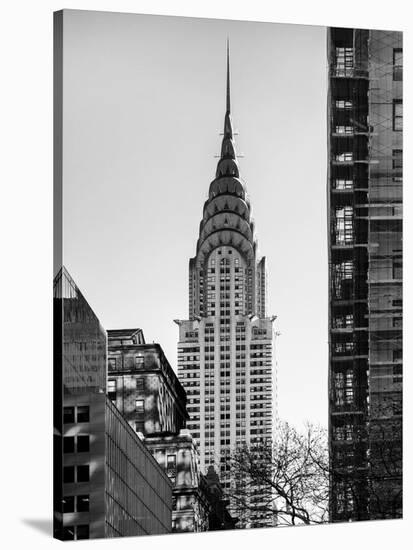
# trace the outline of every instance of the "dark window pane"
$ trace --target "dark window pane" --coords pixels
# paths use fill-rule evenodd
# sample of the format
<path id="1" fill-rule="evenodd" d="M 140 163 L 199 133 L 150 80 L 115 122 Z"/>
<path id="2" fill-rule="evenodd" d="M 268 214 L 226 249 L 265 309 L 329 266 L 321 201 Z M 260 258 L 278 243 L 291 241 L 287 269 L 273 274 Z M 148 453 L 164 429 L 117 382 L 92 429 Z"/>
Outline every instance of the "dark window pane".
<path id="1" fill-rule="evenodd" d="M 74 413 L 74 407 L 64 407 L 63 414 L 63 419 L 64 423 L 73 423 L 75 422 Z"/>
<path id="2" fill-rule="evenodd" d="M 89 465 L 79 465 L 81 466 L 77 466 L 77 481 L 80 482 L 84 482 L 89 481 Z"/>
<path id="3" fill-rule="evenodd" d="M 399 169 L 403 168 L 403 151 L 398 149 L 394 149 L 396 150 L 393 150 L 392 164 L 393 169 Z"/>
<path id="4" fill-rule="evenodd" d="M 84 539 L 88 539 L 89 537 L 89 525 L 78 525 L 76 529 L 77 531 L 77 540 Z"/>
<path id="5" fill-rule="evenodd" d="M 77 452 L 88 452 L 89 450 L 89 436 L 87 435 L 79 435 L 77 438 Z"/>
<path id="6" fill-rule="evenodd" d="M 64 453 L 73 453 L 74 451 L 74 437 L 64 437 L 63 440 L 63 449 Z"/>
<path id="7" fill-rule="evenodd" d="M 65 526 L 67 527 L 63 527 L 63 537 L 62 535 L 63 540 L 74 540 L 74 526 Z"/>
<path id="8" fill-rule="evenodd" d="M 63 470 L 63 479 L 64 483 L 73 483 L 74 481 L 74 466 L 65 466 Z"/>
<path id="9" fill-rule="evenodd" d="M 66 496 L 62 498 L 63 508 L 63 513 L 70 513 L 74 512 L 74 496 Z"/>
<path id="10" fill-rule="evenodd" d="M 402 100 L 398 99 L 394 99 L 393 102 L 393 130 L 396 131 L 402 131 L 403 127 L 403 107 Z"/>
<path id="11" fill-rule="evenodd" d="M 89 495 L 81 495 L 77 496 L 77 512 L 85 512 L 89 511 Z"/>
<path id="12" fill-rule="evenodd" d="M 108 382 L 107 387 L 107 391 L 109 399 L 113 401 L 117 401 L 116 400 L 117 382 L 116 379 L 109 379 Z"/>
<path id="13" fill-rule="evenodd" d="M 402 279 L 403 274 L 402 276 L 403 271 L 402 262 L 401 260 L 393 260 L 393 279 Z"/>
<path id="14" fill-rule="evenodd" d="M 403 76 L 403 53 L 401 48 L 395 48 L 393 51 L 393 80 L 400 81 L 402 80 Z"/>
<path id="15" fill-rule="evenodd" d="M 89 422 L 89 406 L 78 406 L 77 409 L 77 422 Z"/>

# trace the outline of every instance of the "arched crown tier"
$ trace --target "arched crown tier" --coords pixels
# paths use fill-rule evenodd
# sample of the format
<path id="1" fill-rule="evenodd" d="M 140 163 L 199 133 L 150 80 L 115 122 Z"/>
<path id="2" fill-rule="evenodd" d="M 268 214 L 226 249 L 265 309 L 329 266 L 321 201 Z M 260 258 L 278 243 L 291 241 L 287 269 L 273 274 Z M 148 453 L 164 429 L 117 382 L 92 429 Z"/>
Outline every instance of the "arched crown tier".
<path id="1" fill-rule="evenodd" d="M 227 53 L 227 83 L 226 108 L 220 157 L 217 164 L 215 179 L 210 183 L 208 197 L 204 204 L 202 218 L 200 225 L 195 257 L 190 260 L 189 271 L 189 311 L 190 319 L 195 319 L 199 317 L 220 314 L 216 307 L 219 300 L 217 288 L 223 284 L 227 287 L 234 285 L 233 291 L 243 296 L 237 303 L 238 314 L 265 315 L 265 290 L 266 286 L 265 263 L 259 261 L 255 231 L 250 202 L 244 184 L 241 179 L 234 141 L 230 104 L 229 47 Z M 229 266 L 222 268 L 221 262 L 225 260 Z M 224 284 L 221 277 L 225 277 Z"/>

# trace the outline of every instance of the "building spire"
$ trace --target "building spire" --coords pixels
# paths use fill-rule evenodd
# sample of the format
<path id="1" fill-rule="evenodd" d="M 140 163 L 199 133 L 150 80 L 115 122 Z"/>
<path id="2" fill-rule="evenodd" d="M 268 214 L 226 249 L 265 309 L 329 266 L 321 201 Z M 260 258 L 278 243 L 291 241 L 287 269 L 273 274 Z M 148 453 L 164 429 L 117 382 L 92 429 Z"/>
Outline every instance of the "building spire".
<path id="1" fill-rule="evenodd" d="M 226 111 L 229 115 L 230 111 L 230 70 L 229 49 L 229 38 L 227 38 L 227 80 L 226 101 Z"/>
<path id="2" fill-rule="evenodd" d="M 224 123 L 223 139 L 221 149 L 221 157 L 218 163 L 216 174 L 216 178 L 223 177 L 229 177 L 227 176 L 239 177 L 239 171 L 237 162 L 233 137 L 233 133 L 231 115 L 230 108 L 231 110 L 230 99 L 230 67 L 229 44 L 229 38 L 227 38 L 227 64 L 226 87 L 226 109 Z"/>

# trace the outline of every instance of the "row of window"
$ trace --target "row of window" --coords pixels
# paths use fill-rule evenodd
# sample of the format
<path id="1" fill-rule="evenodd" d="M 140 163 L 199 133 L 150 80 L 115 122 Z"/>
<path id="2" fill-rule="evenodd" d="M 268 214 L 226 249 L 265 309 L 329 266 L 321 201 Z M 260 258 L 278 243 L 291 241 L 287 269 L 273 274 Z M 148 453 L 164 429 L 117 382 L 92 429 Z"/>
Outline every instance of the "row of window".
<path id="1" fill-rule="evenodd" d="M 403 116 L 401 99 L 399 103 L 395 100 L 393 112 L 393 131 L 403 131 Z M 354 157 L 352 151 L 346 151 L 344 152 L 339 152 L 334 154 L 334 160 L 339 163 L 346 163 L 353 162 Z M 393 169 L 402 167 L 402 150 L 393 150 Z M 352 181 L 351 186 L 348 182 L 348 187 L 340 187 L 343 188 L 352 188 Z M 350 181 L 352 180 L 336 180 L 339 182 L 346 181 Z M 338 189 L 339 187 L 335 187 Z"/>
<path id="2" fill-rule="evenodd" d="M 63 513 L 85 512 L 89 512 L 89 495 L 76 495 L 72 496 L 64 496 L 62 500 L 62 505 Z"/>
<path id="3" fill-rule="evenodd" d="M 63 482 L 66 483 L 84 482 L 88 482 L 90 478 L 89 464 L 86 465 L 66 466 L 63 467 Z"/>
<path id="4" fill-rule="evenodd" d="M 198 331 L 188 331 L 186 332 L 185 333 L 185 338 L 198 338 Z"/>
<path id="5" fill-rule="evenodd" d="M 87 525 L 65 526 L 63 528 L 62 540 L 76 540 L 89 539 L 89 525 L 85 524 Z"/>
<path id="6" fill-rule="evenodd" d="M 80 423 L 89 422 L 90 418 L 89 406 L 85 405 L 79 405 L 77 406 L 67 406 L 63 408 L 63 421 L 65 424 L 74 423 Z"/>
<path id="7" fill-rule="evenodd" d="M 66 453 L 85 452 L 89 452 L 90 448 L 89 439 L 89 435 L 79 435 L 75 436 L 65 436 L 63 439 L 63 452 Z"/>
<path id="8" fill-rule="evenodd" d="M 335 71 L 335 75 L 345 77 L 353 76 L 354 66 L 354 49 L 351 47 L 336 47 Z M 393 48 L 393 62 L 392 77 L 394 81 L 401 81 L 403 77 L 403 52 L 402 48 Z M 348 109 L 353 106 L 352 101 L 344 100 L 340 100 L 336 103 L 336 107 L 340 109 Z"/>
<path id="9" fill-rule="evenodd" d="M 337 178 L 333 180 L 333 188 L 337 190 L 348 190 L 353 189 L 354 184 L 353 180 L 349 179 L 343 179 Z M 392 153 L 392 168 L 395 170 L 399 170 L 403 168 L 403 151 L 399 149 L 394 149 Z M 352 160 L 352 153 L 347 154 L 341 154 L 336 156 L 336 160 L 344 162 Z M 392 178 L 394 182 L 402 182 L 402 176 L 395 176 Z"/>

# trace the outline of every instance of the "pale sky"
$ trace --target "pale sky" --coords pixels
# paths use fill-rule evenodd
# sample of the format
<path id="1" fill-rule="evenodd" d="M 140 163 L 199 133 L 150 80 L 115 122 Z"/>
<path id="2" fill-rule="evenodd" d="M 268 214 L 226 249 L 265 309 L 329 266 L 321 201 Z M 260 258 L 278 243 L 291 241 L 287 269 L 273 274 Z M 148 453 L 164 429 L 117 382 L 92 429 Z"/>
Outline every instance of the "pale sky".
<path id="1" fill-rule="evenodd" d="M 297 425 L 308 419 L 327 424 L 328 331 L 327 326 L 328 265 L 327 261 L 326 160 L 326 31 L 324 27 L 138 15 L 68 10 L 64 19 L 63 219 L 64 237 L 63 259 L 68 270 L 106 329 L 142 327 L 147 342 L 160 342 L 172 366 L 176 369 L 178 328 L 172 321 L 188 317 L 188 260 L 194 256 L 203 204 L 214 176 L 224 120 L 225 102 L 226 38 L 231 40 L 231 104 L 238 151 L 246 156 L 240 159 L 240 173 L 250 195 L 261 254 L 267 256 L 269 295 L 268 314 L 277 315 L 276 355 L 278 366 L 278 416 Z"/>

